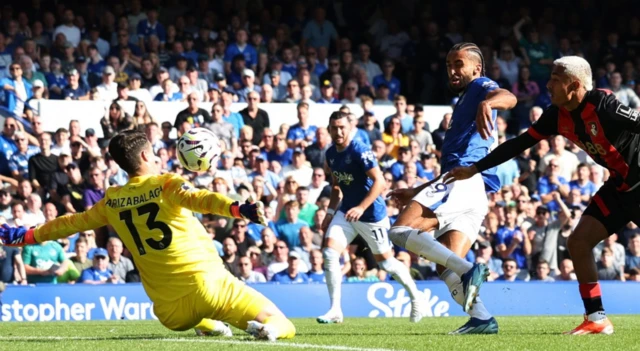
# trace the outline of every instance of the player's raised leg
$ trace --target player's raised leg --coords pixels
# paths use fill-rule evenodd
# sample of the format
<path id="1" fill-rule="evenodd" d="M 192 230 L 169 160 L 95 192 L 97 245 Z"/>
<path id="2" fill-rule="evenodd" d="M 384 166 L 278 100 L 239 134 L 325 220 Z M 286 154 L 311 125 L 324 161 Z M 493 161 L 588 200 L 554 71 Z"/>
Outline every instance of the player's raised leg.
<path id="1" fill-rule="evenodd" d="M 389 226 L 390 226 L 389 218 L 385 217 L 384 219 L 376 223 L 358 222 L 353 223 L 359 234 L 364 238 L 373 254 L 380 267 L 392 275 L 395 281 L 401 284 L 410 295 L 412 306 L 410 317 L 410 321 L 416 323 L 420 321 L 423 317 L 427 315 L 429 306 L 425 299 L 424 294 L 419 291 L 406 266 L 394 257 L 388 235 Z"/>
<path id="2" fill-rule="evenodd" d="M 459 328 L 449 333 L 451 334 L 494 334 L 498 333 L 498 325 L 495 319 L 486 308 L 478 295 L 474 306 L 467 312 L 470 316 L 469 321 Z M 472 243 L 469 235 L 457 230 L 451 230 L 438 237 L 437 240 L 450 249 L 459 257 L 465 257 L 471 247 Z M 461 278 L 454 272 L 441 265 L 437 265 L 437 271 L 441 278 L 446 284 L 450 292 L 453 299 L 462 306 L 464 303 L 464 296 Z M 470 221 L 466 218 L 460 218 L 458 225 L 464 225 L 464 221 Z M 475 233 L 472 238 L 475 242 Z M 476 223 L 467 223 L 473 225 Z"/>
<path id="3" fill-rule="evenodd" d="M 395 190 L 391 195 L 402 203 L 409 203 L 399 215 L 389 233 L 391 239 L 394 243 L 428 259 L 451 270 L 461 278 L 464 296 L 463 310 L 467 312 L 472 306 L 482 284 L 490 272 L 485 264 L 473 264 L 460 257 L 436 240 L 428 233 L 440 228 L 440 220 L 434 211 L 441 207 L 449 201 L 448 206 L 456 207 L 449 198 L 453 188 L 453 184 L 446 185 L 441 182 L 435 182 L 429 186 L 422 188 Z M 462 196 L 464 192 L 459 191 L 455 196 Z M 407 200 L 414 197 L 416 200 Z M 450 217 L 456 214 L 450 213 Z"/>
<path id="4" fill-rule="evenodd" d="M 573 261 L 581 295 L 585 310 L 584 322 L 574 329 L 565 333 L 574 335 L 595 334 L 612 334 L 614 330 L 613 326 L 605 314 L 601 296 L 601 292 L 598 280 L 597 270 L 593 253 L 593 248 L 601 241 L 610 235 L 610 233 L 600 220 L 593 217 L 589 214 L 601 215 L 592 201 L 590 206 L 585 211 L 573 233 L 569 236 L 568 243 L 568 247 Z"/>
<path id="5" fill-rule="evenodd" d="M 325 243 L 323 252 L 325 276 L 330 300 L 330 307 L 328 312 L 317 318 L 317 322 L 322 324 L 339 323 L 343 323 L 343 314 L 341 308 L 341 290 L 342 274 L 339 260 L 342 253 L 346 248 L 355 238 L 357 234 L 351 223 L 346 221 L 343 211 L 337 211 L 333 217 L 325 235 Z"/>

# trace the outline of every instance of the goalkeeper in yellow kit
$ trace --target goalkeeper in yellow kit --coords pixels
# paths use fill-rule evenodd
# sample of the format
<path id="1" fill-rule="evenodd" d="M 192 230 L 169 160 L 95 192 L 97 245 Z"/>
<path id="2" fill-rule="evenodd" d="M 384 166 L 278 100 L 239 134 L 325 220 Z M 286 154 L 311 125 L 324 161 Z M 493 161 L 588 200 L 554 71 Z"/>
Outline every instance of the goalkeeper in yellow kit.
<path id="1" fill-rule="evenodd" d="M 251 334 L 260 339 L 292 338 L 295 334 L 295 327 L 271 301 L 230 274 L 225 267 L 205 229 L 192 212 L 208 213 L 237 218 L 246 218 L 256 222 L 264 222 L 262 203 L 240 205 L 225 196 L 205 190 L 197 190 L 176 174 L 161 174 L 151 145 L 144 134 L 136 131 L 125 131 L 112 139 L 109 145 L 110 154 L 118 165 L 129 174 L 130 179 L 125 186 L 108 188 L 103 199 L 86 212 L 57 218 L 37 228 L 11 227 L 5 225 L 0 228 L 0 239 L 6 246 L 20 246 L 54 240 L 109 224 L 113 227 L 133 256 L 146 292 L 154 304 L 154 313 L 165 327 L 175 331 L 183 331 L 194 327 L 199 334 L 220 335 L 231 331 L 221 321 L 226 322 Z"/>

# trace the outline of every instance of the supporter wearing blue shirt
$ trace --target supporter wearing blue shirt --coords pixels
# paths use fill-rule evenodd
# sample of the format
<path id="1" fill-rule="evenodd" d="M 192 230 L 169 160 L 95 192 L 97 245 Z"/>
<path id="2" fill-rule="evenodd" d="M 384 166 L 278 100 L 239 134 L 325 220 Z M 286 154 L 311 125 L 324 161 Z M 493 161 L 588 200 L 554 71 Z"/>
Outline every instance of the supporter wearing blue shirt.
<path id="1" fill-rule="evenodd" d="M 577 173 L 578 179 L 569 182 L 569 190 L 579 189 L 582 196 L 582 200 L 585 204 L 590 200 L 591 196 L 595 194 L 598 189 L 594 183 L 589 180 L 590 173 L 590 169 L 589 165 L 585 163 L 578 164 Z"/>
<path id="2" fill-rule="evenodd" d="M 373 85 L 376 90 L 382 85 L 386 85 L 389 90 L 389 99 L 392 100 L 398 95 L 400 94 L 401 87 L 401 83 L 393 74 L 395 66 L 392 60 L 388 59 L 384 61 L 382 68 L 383 74 L 378 75 L 373 78 Z"/>
<path id="3" fill-rule="evenodd" d="M 496 175 L 497 175 L 500 181 L 501 185 L 505 186 L 509 186 L 513 184 L 515 179 L 520 177 L 520 173 L 517 162 L 513 159 L 512 159 L 498 166 L 497 167 Z"/>
<path id="4" fill-rule="evenodd" d="M 263 155 L 258 155 L 256 158 L 256 170 L 248 175 L 248 179 L 252 182 L 256 176 L 261 176 L 264 180 L 265 184 L 264 189 L 264 195 L 267 196 L 271 195 L 271 191 L 269 191 L 269 187 L 267 186 L 267 182 L 273 189 L 277 189 L 279 182 L 280 184 L 281 178 L 277 174 L 269 170 L 269 165 L 268 158 Z"/>
<path id="5" fill-rule="evenodd" d="M 413 122 L 415 120 L 411 116 L 406 113 L 407 105 L 407 101 L 405 96 L 399 95 L 394 98 L 394 105 L 396 108 L 396 113 L 385 118 L 383 122 L 384 129 L 386 129 L 392 118 L 396 117 L 400 119 L 402 129 L 402 133 L 406 135 L 411 132 L 415 129 Z"/>
<path id="6" fill-rule="evenodd" d="M 504 226 L 499 227 L 495 237 L 496 249 L 499 255 L 504 258 L 511 258 L 516 261 L 518 268 L 525 269 L 527 268 L 527 257 L 531 252 L 531 244 L 527 236 L 524 235 L 520 228 L 516 226 L 517 212 L 516 207 L 507 207 L 506 212 L 506 222 Z"/>
<path id="7" fill-rule="evenodd" d="M 310 281 L 306 273 L 300 272 L 299 267 L 301 259 L 299 253 L 291 251 L 288 257 L 288 268 L 282 271 L 277 273 L 272 277 L 271 281 L 281 283 L 291 283 L 295 284 L 304 283 L 309 283 Z"/>
<path id="8" fill-rule="evenodd" d="M 233 60 L 236 55 L 243 55 L 246 63 L 246 67 L 250 68 L 255 71 L 257 66 L 258 60 L 257 52 L 253 46 L 247 43 L 248 37 L 246 30 L 241 27 L 236 33 L 236 39 L 235 43 L 228 45 L 224 54 L 225 69 L 227 72 L 230 71 L 231 64 Z"/>
<path id="9" fill-rule="evenodd" d="M 229 123 L 233 125 L 236 139 L 239 139 L 240 135 L 240 130 L 244 126 L 244 122 L 241 114 L 230 110 L 233 101 L 234 91 L 228 88 L 222 91 L 221 98 L 221 104 L 224 110 L 223 113 L 223 117 L 224 121 Z"/>
<path id="10" fill-rule="evenodd" d="M 99 248 L 95 250 L 93 257 L 93 267 L 86 269 L 83 271 L 79 280 L 81 283 L 90 284 L 121 283 L 123 282 L 108 268 L 109 264 L 109 257 L 106 249 L 102 248 Z"/>
<path id="11" fill-rule="evenodd" d="M 170 102 L 175 101 L 182 101 L 183 99 L 183 94 L 180 92 L 176 92 L 172 93 L 168 93 L 170 94 L 163 93 L 159 93 L 154 97 L 154 101 L 166 101 Z"/>
<path id="12" fill-rule="evenodd" d="M 49 99 L 53 100 L 58 99 L 62 99 L 62 91 L 68 84 L 67 80 L 61 70 L 61 63 L 60 59 L 56 58 L 52 58 L 51 63 L 51 71 L 52 72 L 45 74 L 49 91 Z"/>
<path id="13" fill-rule="evenodd" d="M 17 122 L 15 118 L 11 117 L 7 117 L 4 123 L 4 127 L 3 131 L 0 135 L 0 174 L 10 176 L 9 160 L 13 153 L 17 152 L 18 148 L 13 138 L 14 134 L 19 130 Z"/>
<path id="14" fill-rule="evenodd" d="M 412 162 L 412 157 L 410 149 L 407 147 L 400 147 L 399 152 L 399 161 L 395 163 L 391 166 L 389 170 L 393 176 L 395 181 L 401 180 L 405 172 L 405 165 Z M 424 168 L 421 163 L 416 161 L 415 164 L 418 178 L 428 178 L 427 174 L 424 170 Z"/>
<path id="15" fill-rule="evenodd" d="M 17 63 L 10 64 L 10 76 L 0 79 L 0 87 L 4 92 L 4 106 L 10 111 L 19 116 L 21 116 L 24 111 L 24 103 L 33 96 L 32 85 L 25 79 L 23 79 L 21 66 Z"/>
<path id="16" fill-rule="evenodd" d="M 68 72 L 66 76 L 69 84 L 63 88 L 62 93 L 62 98 L 66 100 L 84 100 L 88 98 L 89 88 L 80 82 L 79 77 L 80 79 L 79 72 L 75 69 L 73 69 Z"/>
<path id="17" fill-rule="evenodd" d="M 26 136 L 23 132 L 19 132 L 14 135 L 15 142 L 17 143 L 18 147 L 17 151 L 10 156 L 8 162 L 12 176 L 16 178 L 29 179 L 28 174 L 28 160 L 33 156 L 41 152 L 38 147 L 28 144 L 28 140 Z"/>
<path id="18" fill-rule="evenodd" d="M 13 49 L 14 48 L 5 46 L 3 41 L 0 45 L 0 78 L 3 78 L 7 76 L 8 68 L 11 63 L 13 59 L 12 58 Z M 5 39 L 4 35 L 0 37 L 0 38 Z"/>
<path id="19" fill-rule="evenodd" d="M 326 279 L 325 274 L 323 268 L 323 256 L 321 250 L 312 250 L 309 256 L 310 264 L 310 268 L 307 274 L 308 278 L 309 278 L 309 282 L 316 283 L 326 283 Z"/>
<path id="20" fill-rule="evenodd" d="M 326 10 L 318 5 L 314 12 L 314 20 L 308 22 L 304 28 L 302 35 L 304 43 L 304 46 L 316 48 L 322 47 L 329 48 L 332 40 L 336 42 L 336 47 L 337 45 L 338 33 L 332 22 L 326 20 Z"/>
<path id="21" fill-rule="evenodd" d="M 300 211 L 300 204 L 296 201 L 289 201 L 284 205 L 285 218 L 276 222 L 276 227 L 279 239 L 285 241 L 293 253 L 293 248 L 300 246 L 299 232 L 301 228 L 310 226 L 308 223 L 298 218 Z"/>
<path id="22" fill-rule="evenodd" d="M 276 140 L 276 147 L 272 150 L 267 153 L 267 157 L 269 162 L 275 161 L 279 162 L 282 167 L 288 166 L 292 163 L 293 149 L 286 147 L 286 143 L 283 141 L 281 146 L 277 145 L 282 142 Z M 278 136 L 276 139 L 280 139 L 284 140 L 284 138 Z"/>
<path id="23" fill-rule="evenodd" d="M 317 141 L 316 138 L 317 126 L 309 124 L 309 104 L 302 102 L 297 105 L 298 123 L 291 126 L 287 133 L 286 140 L 290 148 L 291 147 L 305 147 Z"/>
<path id="24" fill-rule="evenodd" d="M 166 31 L 163 25 L 158 22 L 158 13 L 156 9 L 152 8 L 147 11 L 147 19 L 141 20 L 138 24 L 137 29 L 137 33 L 140 41 L 144 41 L 148 39 L 151 35 L 156 35 L 161 43 L 164 44 L 166 41 Z"/>
<path id="25" fill-rule="evenodd" d="M 568 181 L 559 175 L 560 173 L 560 164 L 558 159 L 552 159 L 549 163 L 547 169 L 547 175 L 541 177 L 538 181 L 537 190 L 542 199 L 543 203 L 548 207 L 551 212 L 557 212 L 560 208 L 558 203 L 552 198 L 551 193 L 557 191 L 568 193 L 569 190 Z"/>

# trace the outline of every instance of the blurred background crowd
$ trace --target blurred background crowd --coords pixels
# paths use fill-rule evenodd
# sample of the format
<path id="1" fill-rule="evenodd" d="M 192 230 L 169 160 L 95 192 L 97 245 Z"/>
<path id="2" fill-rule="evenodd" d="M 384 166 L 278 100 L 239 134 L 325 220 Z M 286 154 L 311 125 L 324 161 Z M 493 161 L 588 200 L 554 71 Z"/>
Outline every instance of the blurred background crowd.
<path id="1" fill-rule="evenodd" d="M 639 109 L 640 30 L 639 3 L 625 0 L 595 1 L 504 1 L 427 1 L 405 0 L 394 2 L 351 0 L 300 1 L 296 0 L 153 0 L 64 2 L 31 0 L 22 2 L 9 1 L 0 6 L 0 99 L 5 117 L 0 142 L 0 219 L 11 225 L 35 226 L 63 214 L 84 211 L 102 199 L 106 188 L 126 183 L 127 177 L 106 151 L 109 138 L 126 129 L 144 130 L 160 160 L 162 171 L 179 173 L 194 184 L 242 200 L 251 196 L 267 203 L 268 226 L 199 214 L 228 269 L 245 282 L 303 283 L 324 281 L 320 248 L 331 180 L 323 170 L 324 152 L 332 142 L 326 128 L 313 125 L 309 107 L 316 103 L 330 104 L 349 112 L 349 105 L 361 105 L 364 115 L 350 114 L 355 139 L 370 144 L 385 174 L 386 190 L 419 185 L 439 175 L 440 150 L 452 114 L 445 114 L 437 126 L 425 122 L 426 105 L 455 105 L 456 99 L 447 91 L 446 54 L 453 43 L 475 41 L 484 52 L 487 75 L 519 98 L 515 109 L 501 113 L 496 124 L 500 143 L 524 131 L 550 103 L 545 87 L 553 60 L 564 55 L 583 55 L 593 66 L 595 87 L 611 89 L 622 103 Z M 566 241 L 587 203 L 609 175 L 584 152 L 561 137 L 552 137 L 498 168 L 503 188 L 489 197 L 490 207 L 478 240 L 466 259 L 489 264 L 492 280 L 576 280 Z M 80 233 L 64 240 L 17 249 L 0 247 L 0 280 L 7 283 L 119 283 L 139 281 L 135 265 L 111 227 Z M 632 222 L 595 248 L 600 279 L 640 281 L 640 231 Z M 195 174 L 184 170 L 176 159 L 175 136 L 195 127 L 210 128 L 221 140 L 224 151 L 217 170 Z M 43 130 L 38 103 L 53 99 L 103 101 L 106 114 L 86 117 L 100 119 L 101 131 L 83 128 L 81 119 L 53 130 Z M 391 279 L 376 264 L 364 241 L 356 241 L 341 259 L 345 281 L 375 281 Z M 397 247 L 396 254 L 418 280 L 437 279 L 434 265 Z M 262 105 L 274 103 L 296 104 L 297 125 L 273 125 Z M 146 108 L 150 101 L 183 102 L 187 107 L 170 122 L 158 123 Z M 396 112 L 389 116 L 374 116 L 374 105 L 394 105 Z M 386 203 L 392 221 L 400 209 L 390 200 Z M 122 101 L 135 101 L 134 114 L 124 112 Z M 238 113 L 231 110 L 235 103 L 247 103 Z M 201 107 L 204 102 L 213 102 L 211 109 Z"/>

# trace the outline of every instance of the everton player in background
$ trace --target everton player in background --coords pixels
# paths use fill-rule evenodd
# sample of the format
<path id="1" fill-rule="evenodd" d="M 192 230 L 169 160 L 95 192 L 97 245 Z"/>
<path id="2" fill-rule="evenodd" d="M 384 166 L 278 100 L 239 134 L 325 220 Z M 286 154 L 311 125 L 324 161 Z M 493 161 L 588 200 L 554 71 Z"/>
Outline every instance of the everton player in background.
<path id="1" fill-rule="evenodd" d="M 412 306 L 410 321 L 417 322 L 426 315 L 428 306 L 422 293 L 419 292 L 406 267 L 394 257 L 388 235 L 390 223 L 385 202 L 381 195 L 385 185 L 384 177 L 374 154 L 368 146 L 351 138 L 352 125 L 348 114 L 338 111 L 329 116 L 329 129 L 334 144 L 326 151 L 325 172 L 333 177 L 330 202 L 326 217 L 322 225 L 325 238 L 323 253 L 326 282 L 329 291 L 331 306 L 327 313 L 317 318 L 318 323 L 340 323 L 344 320 L 341 305 L 341 288 L 342 274 L 339 260 L 342 253 L 358 234 L 367 242 L 381 268 L 390 273 L 396 281 L 403 285 L 411 298 Z"/>
<path id="2" fill-rule="evenodd" d="M 539 120 L 520 136 L 506 142 L 484 158 L 474 164 L 454 169 L 446 176 L 447 180 L 461 180 L 470 178 L 477 173 L 498 165 L 516 156 L 524 150 L 533 146 L 540 140 L 556 135 L 561 135 L 572 141 L 590 155 L 595 162 L 609 170 L 611 176 L 594 196 L 582 216 L 577 226 L 568 239 L 568 246 L 574 265 L 585 310 L 584 322 L 567 333 L 576 335 L 593 334 L 612 334 L 614 329 L 604 311 L 596 266 L 592 250 L 598 243 L 623 227 L 630 221 L 640 224 L 640 179 L 638 159 L 638 151 L 640 128 L 639 113 L 620 103 L 611 91 L 593 89 L 591 68 L 585 59 L 575 56 L 565 56 L 555 61 L 547 87 L 550 93 L 552 104 L 543 114 Z"/>
<path id="3" fill-rule="evenodd" d="M 477 296 L 481 285 L 489 273 L 485 264 L 473 265 L 464 259 L 476 239 L 488 210 L 487 191 L 494 192 L 500 188 L 500 182 L 495 169 L 488 168 L 463 182 L 445 184 L 442 178 L 413 189 L 401 189 L 393 191 L 390 196 L 405 207 L 399 216 L 389 234 L 395 244 L 438 264 L 437 271 L 448 287 L 453 297 L 470 316 L 469 321 L 450 334 L 494 334 L 498 332 L 498 324 Z M 514 107 L 517 102 L 516 97 L 508 91 L 498 87 L 497 83 L 485 76 L 485 63 L 481 52 L 476 44 L 465 42 L 453 45 L 447 56 L 446 62 L 450 88 L 460 95 L 453 112 L 452 118 L 444 139 L 441 161 L 443 174 L 455 167 L 470 165 L 487 155 L 497 140 L 497 131 L 493 127 L 497 114 L 496 110 L 505 110 Z"/>

